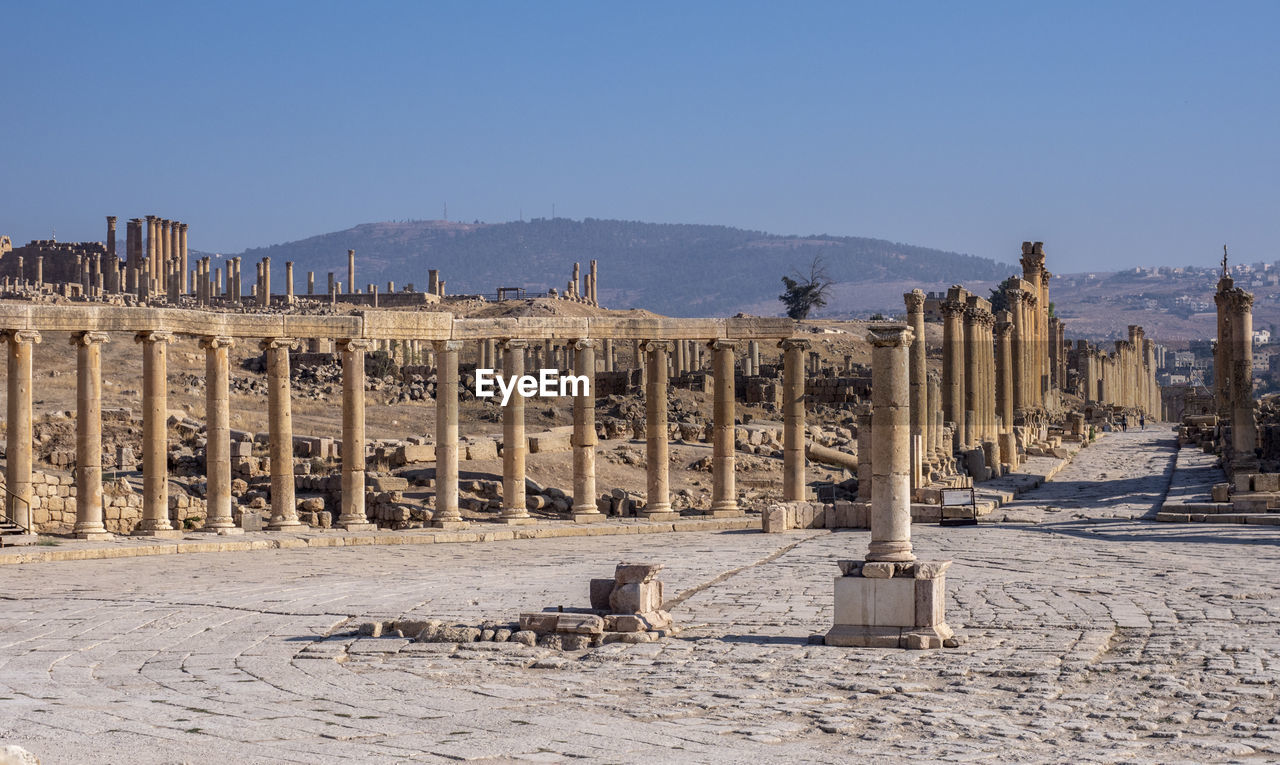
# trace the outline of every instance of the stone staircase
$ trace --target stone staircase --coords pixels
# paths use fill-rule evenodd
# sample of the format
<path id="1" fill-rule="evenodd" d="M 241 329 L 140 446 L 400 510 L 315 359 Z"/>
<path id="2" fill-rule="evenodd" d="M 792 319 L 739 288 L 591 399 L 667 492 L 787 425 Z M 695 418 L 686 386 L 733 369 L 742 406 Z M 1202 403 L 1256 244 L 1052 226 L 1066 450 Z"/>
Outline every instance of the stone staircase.
<path id="1" fill-rule="evenodd" d="M 1280 491 L 1275 491 L 1275 478 L 1259 480 L 1250 474 L 1239 475 L 1235 493 L 1230 496 L 1230 501 L 1214 501 L 1225 498 L 1222 491 L 1227 477 L 1217 464 L 1217 456 L 1190 445 L 1178 450 L 1174 475 L 1166 499 L 1156 517 L 1156 521 L 1182 523 L 1205 523 L 1267 525 L 1280 526 Z M 1215 486 L 1220 487 L 1215 498 Z"/>

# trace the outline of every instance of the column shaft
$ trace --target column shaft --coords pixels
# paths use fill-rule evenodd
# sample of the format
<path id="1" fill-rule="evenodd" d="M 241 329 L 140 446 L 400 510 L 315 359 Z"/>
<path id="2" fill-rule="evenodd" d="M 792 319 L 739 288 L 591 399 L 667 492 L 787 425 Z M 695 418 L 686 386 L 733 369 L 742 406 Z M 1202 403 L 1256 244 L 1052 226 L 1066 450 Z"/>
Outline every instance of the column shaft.
<path id="1" fill-rule="evenodd" d="M 466 528 L 468 524 L 462 518 L 459 508 L 458 484 L 459 478 L 458 371 L 458 355 L 462 346 L 462 341 L 435 341 L 437 365 L 436 418 L 436 484 L 435 511 L 432 518 L 432 527 L 455 529 Z"/>
<path id="2" fill-rule="evenodd" d="M 143 344 L 143 464 L 144 482 L 143 515 L 139 529 L 139 533 L 151 535 L 167 535 L 174 530 L 169 518 L 167 476 L 167 345 L 173 339 L 171 334 L 160 332 L 144 332 L 137 335 L 137 341 Z"/>
<path id="3" fill-rule="evenodd" d="M 804 398 L 805 382 L 804 355 L 810 345 L 808 341 L 799 339 L 786 339 L 779 344 L 783 353 L 783 389 L 782 393 L 783 425 L 783 501 L 804 501 L 806 497 L 805 445 L 805 402 Z"/>
<path id="4" fill-rule="evenodd" d="M 261 346 L 265 352 L 268 381 L 269 433 L 271 496 L 271 518 L 267 528 L 277 530 L 302 525 L 297 516 L 293 459 L 293 435 L 291 411 L 290 368 L 289 352 L 293 346 L 293 340 L 282 338 L 272 338 L 262 341 Z"/>
<path id="5" fill-rule="evenodd" d="M 671 343 L 667 341 L 649 341 L 644 344 L 647 368 L 645 386 L 646 422 L 646 462 L 647 496 L 644 516 L 652 518 L 661 519 L 678 516 L 671 510 L 669 490 L 668 422 L 667 387 L 668 382 L 667 367 Z"/>
<path id="6" fill-rule="evenodd" d="M 236 528 L 232 511 L 229 392 L 229 350 L 234 342 L 230 337 L 210 336 L 202 339 L 201 344 L 205 351 L 206 371 L 206 447 L 207 511 L 204 526 L 206 530 L 224 533 Z"/>
<path id="7" fill-rule="evenodd" d="M 913 332 L 906 325 L 872 325 L 868 339 L 872 344 L 872 447 L 871 538 L 866 561 L 913 561 L 910 523 L 910 428 L 909 347 Z"/>
<path id="8" fill-rule="evenodd" d="M 365 356 L 373 342 L 361 339 L 345 339 L 338 342 L 342 353 L 343 377 L 341 509 L 336 525 L 349 530 L 367 530 L 376 528 L 376 524 L 369 522 L 366 509 Z"/>
<path id="9" fill-rule="evenodd" d="M 712 516 L 741 515 L 736 496 L 735 455 L 735 391 L 734 354 L 737 344 L 731 341 L 715 340 L 710 343 L 714 379 L 713 430 L 713 491 L 711 511 Z"/>
<path id="10" fill-rule="evenodd" d="M 503 428 L 503 507 L 499 520 L 509 524 L 531 523 L 526 500 L 526 460 L 527 444 L 525 432 L 525 400 L 517 389 L 512 391 L 510 398 L 502 412 Z M 525 351 L 528 346 L 528 341 L 515 339 L 502 343 L 503 365 L 504 376 L 517 382 L 525 373 Z"/>
<path id="11" fill-rule="evenodd" d="M 577 340 L 573 345 L 575 376 L 579 378 L 573 404 L 573 479 L 574 489 L 573 520 L 578 523 L 604 519 L 596 504 L 595 452 L 597 441 L 594 411 L 595 362 L 594 341 L 586 338 Z"/>

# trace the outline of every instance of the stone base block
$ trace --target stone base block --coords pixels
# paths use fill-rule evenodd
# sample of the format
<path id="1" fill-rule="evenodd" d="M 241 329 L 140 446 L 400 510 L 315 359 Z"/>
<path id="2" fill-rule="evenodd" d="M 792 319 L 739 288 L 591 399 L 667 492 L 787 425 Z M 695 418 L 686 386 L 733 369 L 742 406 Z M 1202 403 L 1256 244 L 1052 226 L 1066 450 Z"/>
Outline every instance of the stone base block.
<path id="1" fill-rule="evenodd" d="M 673 521 L 681 519 L 680 513 L 675 511 L 666 511 L 647 513 L 642 510 L 639 514 L 642 519 L 652 521 Z"/>
<path id="2" fill-rule="evenodd" d="M 304 526 L 300 520 L 294 519 L 270 522 L 267 527 L 267 531 L 275 531 L 290 530 Z"/>
<path id="3" fill-rule="evenodd" d="M 525 517 L 523 518 L 498 518 L 493 521 L 498 524 L 513 526 L 534 525 L 538 522 L 537 519 L 530 517 Z"/>
<path id="4" fill-rule="evenodd" d="M 230 527 L 205 527 L 199 530 L 205 533 L 212 533 L 223 536 L 237 535 L 241 535 L 244 533 L 244 529 L 239 527 L 232 526 Z"/>
<path id="5" fill-rule="evenodd" d="M 572 514 L 572 521 L 575 523 L 591 523 L 605 521 L 608 517 L 597 511 L 595 512 L 576 512 Z"/>
<path id="6" fill-rule="evenodd" d="M 452 531 L 464 530 L 470 527 L 470 522 L 460 520 L 441 520 L 431 522 L 431 528 Z"/>
<path id="7" fill-rule="evenodd" d="M 376 524 L 367 522 L 344 523 L 335 524 L 335 528 L 342 529 L 346 531 L 374 531 L 378 528 Z"/>
<path id="8" fill-rule="evenodd" d="M 183 538 L 185 532 L 183 530 L 171 529 L 147 529 L 134 531 L 131 535 L 171 539 Z"/>
<path id="9" fill-rule="evenodd" d="M 707 511 L 704 515 L 705 517 L 718 518 L 742 517 L 745 513 L 740 509 L 726 509 L 724 510 L 713 510 Z"/>
<path id="10" fill-rule="evenodd" d="M 842 646 L 921 648 L 942 647 L 943 641 L 953 636 L 945 621 L 945 572 L 951 562 L 869 563 L 860 565 L 856 562 L 846 561 L 841 563 L 843 575 L 834 579 L 834 626 L 827 636 L 826 644 Z"/>
<path id="11" fill-rule="evenodd" d="M 115 534 L 104 531 L 96 531 L 94 532 L 76 532 L 74 536 L 77 540 L 96 541 L 107 541 L 115 538 Z"/>
<path id="12" fill-rule="evenodd" d="M 0 536 L 0 547 L 13 546 L 23 546 L 36 544 L 38 540 L 38 535 L 34 534 L 5 534 Z"/>

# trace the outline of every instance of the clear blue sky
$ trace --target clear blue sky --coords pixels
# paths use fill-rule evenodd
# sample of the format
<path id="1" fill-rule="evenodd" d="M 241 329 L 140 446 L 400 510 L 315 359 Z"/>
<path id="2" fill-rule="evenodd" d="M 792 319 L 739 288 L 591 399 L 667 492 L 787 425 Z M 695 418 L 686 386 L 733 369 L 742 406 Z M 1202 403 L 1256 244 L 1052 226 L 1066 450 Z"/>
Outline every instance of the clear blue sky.
<path id="1" fill-rule="evenodd" d="M 191 223 L 191 247 L 226 253 L 380 220 L 428 217 L 493 221 L 559 216 L 725 224 L 782 233 L 873 236 L 1013 261 L 1024 238 L 1046 240 L 1051 270 L 1063 272 L 1145 264 L 1213 263 L 1227 242 L 1243 261 L 1280 258 L 1280 2 L 601 3 L 527 2 L 287 3 L 7 3 L 0 60 L 0 231 L 15 238 L 104 239 L 104 216 L 157 214 Z"/>

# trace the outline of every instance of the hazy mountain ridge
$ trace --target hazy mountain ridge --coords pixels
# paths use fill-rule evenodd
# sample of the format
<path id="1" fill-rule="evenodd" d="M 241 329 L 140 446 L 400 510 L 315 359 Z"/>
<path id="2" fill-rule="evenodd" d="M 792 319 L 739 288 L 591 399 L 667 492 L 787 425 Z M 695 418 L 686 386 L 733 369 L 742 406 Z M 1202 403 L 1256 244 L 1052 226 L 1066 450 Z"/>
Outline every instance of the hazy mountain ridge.
<path id="1" fill-rule="evenodd" d="M 527 287 L 530 291 L 564 290 L 574 262 L 599 261 L 601 303 L 614 308 L 642 307 L 672 316 L 723 315 L 767 304 L 780 313 L 781 276 L 795 270 L 806 272 L 814 255 L 821 255 L 832 280 L 842 283 L 914 280 L 931 283 L 999 280 L 1015 267 L 989 259 L 870 238 L 827 236 L 783 236 L 716 225 L 646 223 L 633 221 L 558 218 L 493 224 L 422 221 L 372 223 L 239 253 L 249 264 L 269 256 L 278 279 L 287 260 L 295 263 L 296 290 L 304 290 L 306 271 L 316 271 L 317 289 L 324 291 L 329 270 L 340 280 L 346 281 L 346 250 L 356 250 L 358 286 L 376 282 L 384 290 L 388 280 L 425 289 L 428 268 L 439 269 L 450 293 L 494 293 L 499 286 Z M 831 306 L 840 312 L 857 311 L 857 306 Z"/>

